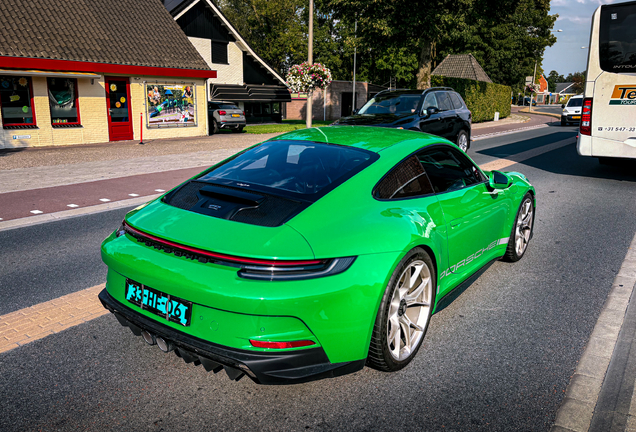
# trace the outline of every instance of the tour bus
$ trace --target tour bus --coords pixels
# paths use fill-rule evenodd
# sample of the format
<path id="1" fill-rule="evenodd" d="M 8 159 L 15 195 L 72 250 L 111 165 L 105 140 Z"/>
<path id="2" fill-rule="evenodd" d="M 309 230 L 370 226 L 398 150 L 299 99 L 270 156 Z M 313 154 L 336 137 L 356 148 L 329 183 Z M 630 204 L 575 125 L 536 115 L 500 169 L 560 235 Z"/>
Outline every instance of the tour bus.
<path id="1" fill-rule="evenodd" d="M 585 88 L 581 122 L 577 148 L 579 155 L 596 157 L 603 163 L 610 161 L 614 158 L 636 158 L 636 1 L 600 6 L 593 15 L 592 20 Z"/>

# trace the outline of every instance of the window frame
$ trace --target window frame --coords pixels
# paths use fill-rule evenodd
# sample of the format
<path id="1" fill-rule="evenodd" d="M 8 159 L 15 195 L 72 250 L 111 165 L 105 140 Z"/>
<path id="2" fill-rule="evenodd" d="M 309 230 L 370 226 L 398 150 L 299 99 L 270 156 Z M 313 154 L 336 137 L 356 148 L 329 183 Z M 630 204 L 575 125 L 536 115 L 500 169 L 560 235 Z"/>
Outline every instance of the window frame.
<path id="1" fill-rule="evenodd" d="M 477 165 L 464 153 L 460 150 L 443 143 L 440 143 L 429 146 L 427 146 L 419 150 L 416 154 L 424 152 L 431 149 L 440 148 L 456 152 L 460 158 L 464 158 L 483 176 L 482 180 L 470 185 L 465 186 L 461 188 L 449 191 L 448 189 L 444 191 L 440 192 L 434 192 L 434 195 L 440 195 L 455 192 L 461 190 L 466 190 L 476 186 L 488 183 L 488 176 L 484 174 L 483 170 Z M 427 172 L 427 176 L 432 187 L 434 191 L 436 190 Z M 426 170 L 424 166 L 423 167 L 426 173 Z"/>
<path id="2" fill-rule="evenodd" d="M 3 129 L 34 129 L 38 128 L 34 102 L 33 87 L 33 76 L 23 76 L 28 80 L 29 92 L 30 107 L 32 112 L 32 123 L 5 123 L 4 118 L 2 114 L 2 103 L 0 97 L 0 119 L 2 122 Z M 2 75 L 4 76 L 17 77 L 14 75 Z"/>
<path id="3" fill-rule="evenodd" d="M 410 179 L 396 190 L 390 198 L 380 198 L 377 193 L 378 186 L 383 182 L 385 178 L 402 164 L 410 158 L 417 155 L 418 152 L 422 151 L 422 147 L 402 159 L 388 170 L 378 181 L 374 186 L 372 190 L 372 195 L 375 200 L 383 202 L 390 201 L 399 201 L 411 199 L 417 199 L 434 195 L 436 195 L 431 181 L 422 165 L 423 173 Z M 423 175 L 428 182 L 432 192 L 402 197 L 395 197 L 396 193 L 401 190 L 415 180 L 422 177 Z"/>
<path id="4" fill-rule="evenodd" d="M 50 77 L 46 77 L 47 88 L 47 92 L 50 92 L 49 85 L 49 80 L 53 78 L 70 79 L 75 81 L 74 88 L 74 103 L 76 107 L 77 111 L 77 122 L 72 122 L 62 123 L 64 122 L 56 123 L 53 122 L 53 114 L 51 111 L 50 99 L 49 102 L 49 109 L 51 116 L 51 127 L 56 128 L 75 127 L 82 126 L 80 114 L 79 96 L 78 87 L 78 78 Z"/>

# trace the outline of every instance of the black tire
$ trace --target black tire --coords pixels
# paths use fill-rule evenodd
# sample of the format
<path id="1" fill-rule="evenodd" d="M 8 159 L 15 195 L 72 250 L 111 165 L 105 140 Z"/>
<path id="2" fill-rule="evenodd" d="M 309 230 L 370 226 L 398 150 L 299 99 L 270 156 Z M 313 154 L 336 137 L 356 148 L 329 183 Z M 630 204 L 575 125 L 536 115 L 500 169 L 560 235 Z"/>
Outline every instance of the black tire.
<path id="1" fill-rule="evenodd" d="M 437 277 L 433 261 L 426 251 L 416 247 L 402 259 L 391 277 L 382 299 L 372 333 L 367 361 L 367 365 L 375 369 L 383 371 L 397 371 L 407 366 L 417 353 L 423 341 L 430 322 L 431 315 L 434 305 L 434 300 L 436 291 Z M 412 265 L 417 265 L 424 262 L 428 270 L 430 277 L 430 285 L 427 283 L 423 291 L 427 292 L 424 297 L 428 296 L 428 308 L 420 308 L 416 324 L 422 324 L 419 331 L 414 326 L 412 335 L 417 333 L 418 340 L 415 345 L 411 347 L 410 352 L 406 358 L 396 359 L 391 351 L 388 339 L 389 321 L 389 314 L 396 290 L 406 271 L 412 269 Z M 405 307 L 401 316 L 406 314 L 409 309 Z M 400 325 L 400 339 L 403 335 L 403 331 Z M 403 304 L 399 301 L 400 310 Z M 419 303 L 413 303 L 418 307 Z"/>
<path id="2" fill-rule="evenodd" d="M 212 122 L 210 132 L 211 135 L 216 134 L 219 132 L 219 127 L 217 121 L 214 119 L 212 119 Z"/>
<path id="3" fill-rule="evenodd" d="M 567 121 L 565 121 L 562 117 L 561 120 L 561 126 L 566 126 L 568 124 Z"/>
<path id="4" fill-rule="evenodd" d="M 518 262 L 525 254 L 529 241 L 532 237 L 535 218 L 535 211 L 534 202 L 532 194 L 528 191 L 522 200 L 516 215 L 514 223 L 511 232 L 506 252 L 502 260 L 510 262 Z M 524 223 L 523 236 L 520 235 L 519 238 L 523 237 L 522 242 L 526 244 L 520 252 L 517 246 L 517 227 L 524 211 L 524 205 L 525 207 L 529 201 L 531 213 L 530 214 L 530 220 L 528 220 Z"/>
<path id="5" fill-rule="evenodd" d="M 467 152 L 470 147 L 470 141 L 468 135 L 468 133 L 464 130 L 460 130 L 460 131 L 457 136 L 456 143 L 459 148 L 465 152 Z"/>

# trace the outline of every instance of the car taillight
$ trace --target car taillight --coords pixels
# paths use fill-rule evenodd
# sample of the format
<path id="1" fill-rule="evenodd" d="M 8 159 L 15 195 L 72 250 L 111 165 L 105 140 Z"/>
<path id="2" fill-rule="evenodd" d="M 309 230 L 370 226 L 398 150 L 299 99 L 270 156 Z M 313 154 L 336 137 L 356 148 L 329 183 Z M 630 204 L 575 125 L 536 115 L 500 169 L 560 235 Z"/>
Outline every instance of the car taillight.
<path id="1" fill-rule="evenodd" d="M 242 112 L 243 116 L 245 116 L 245 112 L 244 111 Z"/>
<path id="2" fill-rule="evenodd" d="M 221 109 L 218 113 L 220 114 L 218 115 L 226 115 L 227 113 L 226 111 L 222 110 Z"/>
<path id="3" fill-rule="evenodd" d="M 286 349 L 291 348 L 295 348 L 308 346 L 315 345 L 315 342 L 308 340 L 295 341 L 285 342 L 281 342 L 259 341 L 250 339 L 251 345 L 258 348 Z"/>
<path id="4" fill-rule="evenodd" d="M 591 136 L 591 128 L 592 106 L 592 98 L 585 98 L 583 102 L 581 121 L 580 128 L 580 134 L 585 135 Z"/>

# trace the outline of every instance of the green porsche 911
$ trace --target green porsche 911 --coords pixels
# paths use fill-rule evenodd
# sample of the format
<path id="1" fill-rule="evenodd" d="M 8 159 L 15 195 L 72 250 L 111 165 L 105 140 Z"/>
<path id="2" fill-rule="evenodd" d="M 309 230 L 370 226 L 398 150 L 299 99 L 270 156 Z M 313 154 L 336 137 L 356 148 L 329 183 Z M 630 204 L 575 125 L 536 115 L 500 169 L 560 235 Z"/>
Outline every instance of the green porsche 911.
<path id="1" fill-rule="evenodd" d="M 517 261 L 523 256 L 532 235 L 536 191 L 521 173 L 483 172 L 466 154 L 444 139 L 419 132 L 359 126 L 336 126 L 301 130 L 277 136 L 221 162 L 155 200 L 128 213 L 123 224 L 102 243 L 102 257 L 108 268 L 106 288 L 98 295 L 102 303 L 122 323 L 147 342 L 210 371 L 224 371 L 235 381 L 245 375 L 262 384 L 297 383 L 354 372 L 367 366 L 386 371 L 398 371 L 412 360 L 422 343 L 431 318 L 443 298 L 486 264 L 498 259 Z"/>

